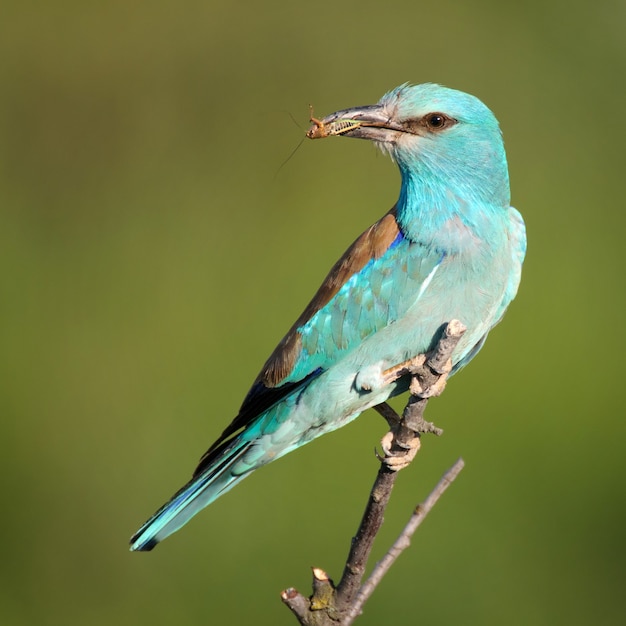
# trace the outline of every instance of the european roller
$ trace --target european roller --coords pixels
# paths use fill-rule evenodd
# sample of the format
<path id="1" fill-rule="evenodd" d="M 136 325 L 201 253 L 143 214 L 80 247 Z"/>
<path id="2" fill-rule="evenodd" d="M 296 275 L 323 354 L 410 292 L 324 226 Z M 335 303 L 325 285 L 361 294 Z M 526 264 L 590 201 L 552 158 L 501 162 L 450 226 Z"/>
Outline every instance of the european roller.
<path id="1" fill-rule="evenodd" d="M 236 416 L 202 458 L 190 481 L 147 521 L 131 539 L 131 550 L 146 551 L 183 526 L 189 519 L 258 468 L 355 419 L 362 412 L 408 390 L 409 375 L 389 379 L 385 372 L 433 348 L 442 325 L 456 318 L 468 327 L 452 355 L 452 374 L 474 357 L 517 293 L 526 246 L 524 221 L 518 211 L 511 207 L 507 162 L 499 125 L 491 111 L 474 96 L 435 84 L 403 85 L 385 94 L 377 104 L 341 110 L 315 122 L 308 135 L 313 138 L 334 135 L 371 140 L 393 159 L 401 172 L 401 185 L 397 202 L 384 216 L 361 234 L 332 268 L 315 295 L 264 364 Z"/>

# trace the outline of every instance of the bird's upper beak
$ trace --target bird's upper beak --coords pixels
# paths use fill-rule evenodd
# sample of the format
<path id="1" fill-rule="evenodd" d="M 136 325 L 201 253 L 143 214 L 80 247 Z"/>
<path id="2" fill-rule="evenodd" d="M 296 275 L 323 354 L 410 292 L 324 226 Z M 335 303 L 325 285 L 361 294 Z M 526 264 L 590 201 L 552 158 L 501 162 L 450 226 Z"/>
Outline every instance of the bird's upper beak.
<path id="1" fill-rule="evenodd" d="M 390 141 L 400 133 L 410 132 L 410 130 L 393 119 L 386 107 L 379 105 L 370 105 L 337 111 L 320 120 L 311 116 L 312 125 L 305 135 L 311 139 L 323 138 L 335 135 L 344 135 L 350 137 L 367 139 L 381 142 Z"/>

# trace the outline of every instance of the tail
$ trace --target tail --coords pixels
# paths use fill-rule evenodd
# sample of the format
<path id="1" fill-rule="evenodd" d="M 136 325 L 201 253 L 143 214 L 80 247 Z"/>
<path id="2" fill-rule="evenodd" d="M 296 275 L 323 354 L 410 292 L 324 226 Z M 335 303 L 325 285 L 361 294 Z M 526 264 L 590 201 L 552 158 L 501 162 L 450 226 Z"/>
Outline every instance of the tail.
<path id="1" fill-rule="evenodd" d="M 250 446 L 250 442 L 235 438 L 212 452 L 210 463 L 203 462 L 191 480 L 184 486 L 144 524 L 130 539 L 130 551 L 150 551 L 161 541 L 176 531 L 189 521 L 192 517 L 238 483 L 250 473 L 249 471 L 234 473 L 230 470 Z"/>

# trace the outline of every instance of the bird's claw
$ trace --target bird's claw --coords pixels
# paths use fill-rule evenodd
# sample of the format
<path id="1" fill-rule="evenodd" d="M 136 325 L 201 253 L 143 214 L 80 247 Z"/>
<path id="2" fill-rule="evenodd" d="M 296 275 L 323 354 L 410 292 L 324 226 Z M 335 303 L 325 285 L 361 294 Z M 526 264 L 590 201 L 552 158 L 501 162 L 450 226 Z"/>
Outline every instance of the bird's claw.
<path id="1" fill-rule="evenodd" d="M 434 372 L 429 366 L 426 355 L 421 354 L 389 368 L 383 370 L 379 363 L 365 367 L 358 372 L 355 378 L 355 386 L 358 390 L 368 392 L 375 391 L 407 375 L 411 376 L 410 389 L 411 395 L 426 398 L 434 397 L 440 395 L 445 388 L 447 377 L 452 368 L 452 362 L 450 358 L 439 372 Z M 436 380 L 424 389 L 422 379 L 427 374 L 436 375 Z"/>
<path id="2" fill-rule="evenodd" d="M 452 369 L 452 362 L 450 358 L 440 371 L 435 372 L 429 366 L 426 356 L 422 354 L 407 360 L 399 364 L 384 370 L 376 370 L 376 377 L 373 371 L 365 370 L 359 373 L 357 380 L 362 390 L 369 390 L 389 384 L 406 375 L 411 375 L 410 390 L 411 395 L 426 399 L 432 397 L 439 396 L 445 388 L 448 375 Z M 424 388 L 422 379 L 429 373 L 432 378 L 433 372 L 437 376 L 433 383 Z"/>
<path id="3" fill-rule="evenodd" d="M 381 445 L 384 455 L 380 460 L 392 471 L 398 471 L 405 468 L 412 462 L 420 448 L 420 437 L 416 436 L 407 443 L 400 445 L 396 439 L 394 432 L 390 431 L 381 439 Z"/>

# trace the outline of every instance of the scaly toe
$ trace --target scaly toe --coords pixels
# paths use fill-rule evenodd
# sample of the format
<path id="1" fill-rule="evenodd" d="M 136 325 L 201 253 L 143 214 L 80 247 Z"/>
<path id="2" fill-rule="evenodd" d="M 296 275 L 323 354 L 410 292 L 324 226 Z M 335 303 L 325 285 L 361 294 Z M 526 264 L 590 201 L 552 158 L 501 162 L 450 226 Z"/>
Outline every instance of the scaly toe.
<path id="1" fill-rule="evenodd" d="M 398 471 L 408 466 L 414 459 L 420 447 L 420 437 L 416 436 L 411 440 L 406 448 L 402 448 L 394 447 L 394 432 L 389 432 L 381 439 L 381 446 L 385 455 L 382 460 L 389 469 L 393 471 Z"/>
<path id="2" fill-rule="evenodd" d="M 388 431 L 381 440 L 381 446 L 385 456 L 385 458 L 392 457 L 392 447 L 394 435 L 394 432 Z"/>

